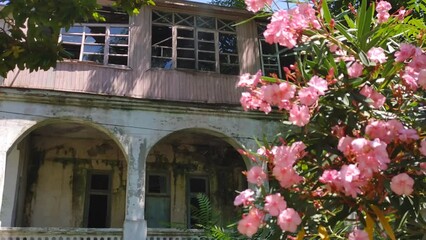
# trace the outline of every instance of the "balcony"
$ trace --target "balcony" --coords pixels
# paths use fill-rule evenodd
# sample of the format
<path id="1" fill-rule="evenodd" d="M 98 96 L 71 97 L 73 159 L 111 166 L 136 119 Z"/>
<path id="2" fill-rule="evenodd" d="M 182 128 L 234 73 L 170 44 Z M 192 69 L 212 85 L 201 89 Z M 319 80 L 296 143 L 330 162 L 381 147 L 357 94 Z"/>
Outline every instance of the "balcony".
<path id="1" fill-rule="evenodd" d="M 4 227 L 0 229 L 0 240 L 123 240 L 123 230 L 120 228 L 97 229 L 89 228 L 34 228 L 36 227 L 24 228 L 17 227 L 11 228 Z M 201 240 L 202 232 L 198 230 L 188 230 L 166 229 L 148 229 L 148 233 L 147 240 Z"/>

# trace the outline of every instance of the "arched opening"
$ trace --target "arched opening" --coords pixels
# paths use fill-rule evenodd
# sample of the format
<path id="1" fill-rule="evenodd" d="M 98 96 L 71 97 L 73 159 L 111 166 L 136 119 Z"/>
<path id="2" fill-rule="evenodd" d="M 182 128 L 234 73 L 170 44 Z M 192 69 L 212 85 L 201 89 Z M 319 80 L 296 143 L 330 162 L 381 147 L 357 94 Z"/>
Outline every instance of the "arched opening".
<path id="1" fill-rule="evenodd" d="M 247 188 L 247 182 L 241 172 L 246 169 L 244 160 L 237 150 L 238 144 L 230 138 L 220 134 L 200 129 L 186 129 L 171 133 L 155 144 L 149 153 L 146 165 L 146 206 L 145 217 L 149 228 L 194 228 L 198 222 L 193 216 L 194 208 L 198 208 L 197 193 L 203 193 L 209 198 L 215 212 L 220 214 L 220 224 L 227 224 L 233 221 L 238 211 L 233 205 L 233 201 L 236 195 L 235 191 Z"/>
<path id="2" fill-rule="evenodd" d="M 10 218 L 10 226 L 23 227 L 63 227 L 86 228 L 107 228 L 122 227 L 125 216 L 127 165 L 125 156 L 121 148 L 112 137 L 94 127 L 84 123 L 61 120 L 57 120 L 46 123 L 42 123 L 17 142 L 9 151 L 6 163 L 5 190 L 4 196 L 8 196 L 9 200 L 3 202 L 2 210 L 8 207 Z"/>

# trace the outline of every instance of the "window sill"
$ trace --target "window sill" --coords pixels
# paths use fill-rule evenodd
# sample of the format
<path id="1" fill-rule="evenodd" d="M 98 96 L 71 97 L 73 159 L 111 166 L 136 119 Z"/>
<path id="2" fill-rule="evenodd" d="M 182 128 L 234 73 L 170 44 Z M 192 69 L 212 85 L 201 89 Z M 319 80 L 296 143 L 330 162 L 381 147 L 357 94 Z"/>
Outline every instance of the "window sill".
<path id="1" fill-rule="evenodd" d="M 151 67 L 150 70 L 153 71 L 170 71 L 181 72 L 191 74 L 198 74 L 203 75 L 208 74 L 206 75 L 220 76 L 239 77 L 239 75 L 230 74 L 226 74 L 215 72 L 205 71 L 201 71 L 193 69 L 170 69 L 154 67 Z"/>
<path id="2" fill-rule="evenodd" d="M 92 62 L 82 61 L 74 60 L 70 60 L 66 59 L 68 60 L 59 61 L 58 63 L 74 64 L 81 65 L 87 65 L 96 67 L 114 69 L 127 71 L 131 71 L 133 70 L 132 68 L 128 66 L 116 65 L 105 65 Z"/>

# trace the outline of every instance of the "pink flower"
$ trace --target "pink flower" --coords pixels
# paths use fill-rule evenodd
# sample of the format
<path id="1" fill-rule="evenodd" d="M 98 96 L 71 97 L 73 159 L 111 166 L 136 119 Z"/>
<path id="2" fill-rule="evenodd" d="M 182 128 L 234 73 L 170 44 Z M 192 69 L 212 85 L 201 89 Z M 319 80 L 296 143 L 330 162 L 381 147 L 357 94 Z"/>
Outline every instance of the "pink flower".
<path id="1" fill-rule="evenodd" d="M 299 90 L 298 94 L 300 102 L 301 103 L 305 105 L 310 106 L 317 102 L 319 95 L 319 94 L 316 88 L 312 87 L 308 87 L 304 88 L 301 88 L 303 89 Z"/>
<path id="2" fill-rule="evenodd" d="M 244 87 L 255 88 L 260 81 L 262 74 L 261 70 L 257 70 L 259 71 L 254 75 L 250 75 L 249 73 L 242 74 L 238 83 L 237 82 L 237 87 Z"/>
<path id="3" fill-rule="evenodd" d="M 307 106 L 303 105 L 299 106 L 299 105 L 294 104 L 289 113 L 290 113 L 289 120 L 292 123 L 300 127 L 304 126 L 308 123 L 309 123 L 310 118 L 310 114 L 309 109 Z"/>
<path id="4" fill-rule="evenodd" d="M 419 149 L 420 153 L 424 156 L 426 156 L 426 139 L 423 139 L 420 143 L 420 147 Z"/>
<path id="5" fill-rule="evenodd" d="M 289 103 L 289 100 L 294 97 L 296 91 L 296 87 L 293 85 L 287 82 L 283 82 L 279 84 L 280 85 L 276 84 L 266 85 L 261 87 L 261 95 L 263 96 L 263 100 L 272 105 L 278 106 L 281 109 L 286 108 Z"/>
<path id="6" fill-rule="evenodd" d="M 280 213 L 278 217 L 278 224 L 283 231 L 294 232 L 296 232 L 298 225 L 300 225 L 302 221 L 298 213 L 292 208 L 287 208 Z"/>
<path id="7" fill-rule="evenodd" d="M 379 47 L 371 48 L 367 53 L 368 58 L 373 62 L 375 62 L 377 64 L 386 62 L 387 58 L 384 52 L 384 49 L 383 49 Z"/>
<path id="8" fill-rule="evenodd" d="M 378 12 L 377 16 L 378 20 L 379 23 L 383 23 L 383 22 L 387 21 L 390 16 L 388 12 L 392 7 L 390 3 L 386 1 L 381 1 L 377 4 L 376 9 L 377 13 Z"/>
<path id="9" fill-rule="evenodd" d="M 383 1 L 383 0 L 379 2 L 376 7 L 376 11 L 378 12 L 382 12 L 391 10 L 392 7 L 390 3 L 386 1 Z"/>
<path id="10" fill-rule="evenodd" d="M 322 175 L 319 179 L 319 181 L 325 184 L 334 184 L 337 180 L 338 182 L 339 176 L 339 172 L 336 170 L 325 170 Z"/>
<path id="11" fill-rule="evenodd" d="M 393 177 L 390 184 L 391 189 L 395 194 L 400 195 L 407 195 L 405 196 L 411 195 L 411 194 L 413 191 L 414 180 L 407 174 L 406 173 L 402 173 Z"/>
<path id="12" fill-rule="evenodd" d="M 256 12 L 264 8 L 265 4 L 270 5 L 272 4 L 272 0 L 245 0 L 245 4 L 247 5 L 247 10 L 249 11 Z"/>
<path id="13" fill-rule="evenodd" d="M 400 46 L 400 51 L 395 52 L 395 61 L 399 62 L 403 62 L 412 57 L 416 52 L 416 47 L 413 45 L 405 43 L 402 43 Z"/>
<path id="14" fill-rule="evenodd" d="M 256 208 L 251 208 L 248 214 L 243 215 L 243 218 L 239 221 L 238 226 L 237 228 L 240 233 L 249 237 L 251 237 L 258 231 L 259 227 L 262 223 L 264 217 L 264 213 L 260 211 L 260 210 Z"/>
<path id="15" fill-rule="evenodd" d="M 304 150 L 306 146 L 303 142 L 297 141 L 299 142 L 295 142 L 290 146 L 274 146 L 271 151 L 274 156 L 274 162 L 275 166 L 286 167 L 292 167 L 295 162 L 300 158 L 304 156 L 305 152 Z"/>
<path id="16" fill-rule="evenodd" d="M 403 128 L 405 129 L 401 129 L 399 133 L 399 138 L 402 142 L 406 142 L 408 143 L 413 141 L 414 140 L 418 140 L 419 138 L 417 131 L 414 129 L 407 129 Z"/>
<path id="17" fill-rule="evenodd" d="M 425 91 L 426 89 L 426 69 L 422 69 L 422 71 L 421 69 L 418 75 L 418 83 Z"/>
<path id="18" fill-rule="evenodd" d="M 297 174 L 295 170 L 291 167 L 274 166 L 273 171 L 273 175 L 279 182 L 281 187 L 286 188 L 290 188 L 290 187 L 303 181 L 303 178 Z"/>
<path id="19" fill-rule="evenodd" d="M 339 178 L 340 182 L 335 182 L 338 187 L 339 185 L 342 189 L 341 190 L 345 195 L 354 197 L 355 198 L 360 191 L 359 187 L 362 183 L 362 182 L 360 178 L 361 177 L 360 170 L 356 165 L 352 164 L 348 165 L 343 165 L 340 171 L 339 172 Z"/>
<path id="20" fill-rule="evenodd" d="M 367 232 L 356 228 L 353 230 L 354 231 L 350 233 L 348 237 L 348 240 L 369 240 L 369 237 Z"/>
<path id="21" fill-rule="evenodd" d="M 254 202 L 254 198 L 253 197 L 254 193 L 255 192 L 250 189 L 247 189 L 243 191 L 235 198 L 234 203 L 235 206 L 243 205 L 246 206 Z"/>
<path id="22" fill-rule="evenodd" d="M 255 184 L 259 186 L 263 184 L 263 183 L 267 178 L 266 174 L 260 166 L 253 166 L 247 173 L 247 178 L 248 182 Z"/>
<path id="23" fill-rule="evenodd" d="M 362 75 L 362 72 L 364 68 L 363 65 L 357 62 L 355 62 L 346 70 L 348 70 L 348 74 L 350 78 L 356 78 Z"/>
<path id="24" fill-rule="evenodd" d="M 281 212 L 287 208 L 287 206 L 286 202 L 282 196 L 281 197 L 280 193 L 276 193 L 276 194 L 266 196 L 265 199 L 265 205 L 264 209 L 269 212 L 270 215 L 273 216 L 278 216 Z"/>
<path id="25" fill-rule="evenodd" d="M 324 95 L 325 93 L 328 89 L 327 81 L 317 76 L 313 76 L 307 84 L 312 87 L 314 88 L 318 91 L 319 95 Z"/>
<path id="26" fill-rule="evenodd" d="M 394 119 L 389 121 L 373 120 L 369 122 L 369 123 L 366 127 L 366 134 L 372 139 L 378 138 L 386 143 L 389 143 L 396 140 L 400 139 L 401 132 L 403 132 L 406 130 L 400 121 Z"/>
<path id="27" fill-rule="evenodd" d="M 366 97 L 366 98 L 370 98 L 372 101 L 372 103 L 370 103 L 370 106 L 374 108 L 379 108 L 383 106 L 386 100 L 386 98 L 381 94 L 377 92 L 369 86 L 367 85 L 366 85 L 361 89 L 360 94 Z"/>
<path id="28" fill-rule="evenodd" d="M 338 147 L 339 150 L 346 155 L 349 155 L 351 150 L 351 144 L 354 138 L 346 136 L 347 137 L 343 137 L 339 140 Z"/>
<path id="29" fill-rule="evenodd" d="M 407 12 L 405 9 L 399 9 L 397 15 L 397 17 L 399 21 L 403 21 Z"/>

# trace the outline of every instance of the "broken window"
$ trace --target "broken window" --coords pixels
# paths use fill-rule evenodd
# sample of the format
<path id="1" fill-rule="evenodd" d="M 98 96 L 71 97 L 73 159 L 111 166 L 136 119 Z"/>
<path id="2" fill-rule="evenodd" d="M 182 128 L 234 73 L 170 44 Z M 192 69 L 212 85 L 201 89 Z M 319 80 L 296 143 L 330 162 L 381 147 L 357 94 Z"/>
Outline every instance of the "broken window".
<path id="1" fill-rule="evenodd" d="M 161 228 L 170 227 L 170 193 L 169 178 L 167 174 L 159 173 L 149 173 L 147 176 L 147 187 L 145 213 L 146 218 L 148 227 L 157 228 Z"/>
<path id="2" fill-rule="evenodd" d="M 187 198 L 188 200 L 187 204 L 188 208 L 188 228 L 194 228 L 198 227 L 196 226 L 198 222 L 197 218 L 193 216 L 194 211 L 198 210 L 200 208 L 197 197 L 198 194 L 203 194 L 207 196 L 208 196 L 209 192 L 208 191 L 208 181 L 207 177 L 201 176 L 189 176 L 188 179 L 188 186 L 187 184 L 188 194 Z"/>
<path id="3" fill-rule="evenodd" d="M 111 175 L 109 172 L 105 173 L 101 172 L 89 172 L 87 180 L 87 192 L 86 196 L 85 219 L 85 227 L 90 228 L 106 228 L 110 227 L 110 205 L 111 193 Z"/>
<path id="4" fill-rule="evenodd" d="M 129 16 L 122 12 L 113 11 L 112 9 L 104 8 L 99 11 L 106 21 L 98 23 L 93 20 L 90 20 L 84 23 L 76 24 L 68 29 L 61 29 L 61 42 L 65 52 L 65 58 L 97 63 L 104 65 L 117 65 L 128 66 L 129 30 Z"/>
<path id="5" fill-rule="evenodd" d="M 261 60 L 262 71 L 265 76 L 269 76 L 272 74 L 276 74 L 280 78 L 284 78 L 285 74 L 283 68 L 284 67 L 288 67 L 295 62 L 295 57 L 292 50 L 289 49 L 278 44 L 271 44 L 267 43 L 263 35 L 266 28 L 266 24 L 258 23 L 259 45 Z"/>
<path id="6" fill-rule="evenodd" d="M 239 75 L 239 66 L 237 46 L 237 38 L 235 26 L 235 22 L 231 21 L 223 20 L 212 17 L 207 17 L 176 13 L 169 13 L 153 11 L 152 16 L 152 51 L 151 66 L 156 68 L 173 69 L 192 69 L 201 71 L 216 72 L 235 75 Z"/>

